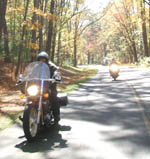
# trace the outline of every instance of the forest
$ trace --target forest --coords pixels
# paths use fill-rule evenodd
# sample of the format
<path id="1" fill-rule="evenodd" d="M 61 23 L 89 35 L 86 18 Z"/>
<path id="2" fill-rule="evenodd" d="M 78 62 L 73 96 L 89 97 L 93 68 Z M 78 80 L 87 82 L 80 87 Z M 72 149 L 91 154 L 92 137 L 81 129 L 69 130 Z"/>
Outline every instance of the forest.
<path id="1" fill-rule="evenodd" d="M 0 0 L 0 64 L 10 64 L 13 66 L 11 71 L 13 78 L 17 77 L 24 64 L 34 61 L 37 55 L 40 51 L 45 51 L 50 55 L 50 60 L 59 66 L 76 66 L 79 64 L 103 64 L 103 60 L 106 58 L 116 58 L 121 63 L 141 63 L 149 64 L 150 60 L 150 4 L 148 0 L 118 0 L 110 1 L 106 7 L 100 9 L 97 13 L 93 13 L 85 4 L 85 0 L 22 0 L 24 1 L 16 0 Z"/>

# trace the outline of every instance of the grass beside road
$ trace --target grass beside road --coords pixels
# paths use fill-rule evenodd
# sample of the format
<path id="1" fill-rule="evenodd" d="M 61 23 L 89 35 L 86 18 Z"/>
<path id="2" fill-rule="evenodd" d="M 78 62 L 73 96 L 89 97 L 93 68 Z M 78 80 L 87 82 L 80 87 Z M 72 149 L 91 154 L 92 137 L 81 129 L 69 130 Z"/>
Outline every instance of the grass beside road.
<path id="1" fill-rule="evenodd" d="M 13 124 L 19 123 L 20 121 L 19 120 L 19 116 L 22 115 L 22 112 L 18 112 L 16 113 L 4 113 L 3 115 L 3 112 L 0 116 L 0 130 L 2 130 L 12 125 Z"/>
<path id="2" fill-rule="evenodd" d="M 60 90 L 60 92 L 65 92 L 67 93 L 73 90 L 78 87 L 83 83 L 87 81 L 87 80 L 98 72 L 98 70 L 96 69 L 79 68 L 78 68 L 70 67 L 68 68 L 70 69 L 66 68 L 63 70 L 61 70 L 63 76 L 61 77 L 63 77 L 63 81 L 61 85 L 58 87 Z"/>
<path id="3" fill-rule="evenodd" d="M 67 93 L 73 90 L 78 87 L 83 83 L 85 82 L 91 77 L 97 73 L 97 69 L 78 68 L 71 67 L 62 67 L 64 68 L 60 68 L 60 70 L 62 77 L 62 82 L 58 87 L 59 92 L 65 92 Z M 16 110 L 14 111 L 12 110 L 12 105 L 14 105 L 14 99 L 13 99 L 8 102 L 8 105 L 4 104 L 1 100 L 0 103 L 0 126 L 0 130 L 2 130 L 6 128 L 15 123 L 17 123 L 19 122 L 18 117 L 23 113 L 20 110 L 20 108 L 17 112 Z M 7 111 L 1 111 L 4 109 L 1 109 L 2 108 L 4 108 L 5 106 L 2 105 L 6 105 L 7 108 L 8 107 L 10 107 L 11 109 L 10 108 L 11 112 L 8 108 Z M 21 99 L 18 98 L 18 104 Z M 18 94 L 15 95 L 18 96 L 20 95 Z M 17 103 L 16 99 L 15 102 L 16 103 Z"/>

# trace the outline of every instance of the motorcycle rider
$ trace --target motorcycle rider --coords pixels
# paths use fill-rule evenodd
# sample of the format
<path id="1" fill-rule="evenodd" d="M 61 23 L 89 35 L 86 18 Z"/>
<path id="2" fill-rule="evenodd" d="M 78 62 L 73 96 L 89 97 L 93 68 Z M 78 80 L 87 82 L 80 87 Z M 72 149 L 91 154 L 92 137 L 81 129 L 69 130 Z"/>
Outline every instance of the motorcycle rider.
<path id="1" fill-rule="evenodd" d="M 56 89 L 57 84 L 55 83 L 53 83 L 50 88 L 52 93 L 52 104 L 53 110 L 54 120 L 54 124 L 58 124 L 58 123 L 60 120 L 60 107 L 57 96 L 57 87 Z M 43 51 L 39 53 L 37 57 L 37 61 L 45 62 L 48 66 L 50 70 L 50 78 L 53 78 L 53 75 L 56 74 L 54 73 L 58 71 L 58 67 L 53 63 L 50 61 L 49 62 L 49 57 L 47 53 Z"/>
<path id="2" fill-rule="evenodd" d="M 114 58 L 113 58 L 109 65 L 110 66 L 114 64 L 118 65 L 118 64 Z"/>

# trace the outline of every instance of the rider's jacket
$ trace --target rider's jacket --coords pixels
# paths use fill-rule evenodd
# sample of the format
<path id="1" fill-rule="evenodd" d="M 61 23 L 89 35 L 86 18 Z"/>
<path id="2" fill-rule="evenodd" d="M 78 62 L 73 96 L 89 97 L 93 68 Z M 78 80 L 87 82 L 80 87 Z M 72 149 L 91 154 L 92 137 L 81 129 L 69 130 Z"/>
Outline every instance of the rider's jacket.
<path id="1" fill-rule="evenodd" d="M 48 64 L 50 71 L 50 78 L 52 78 L 54 74 L 55 71 L 58 71 L 58 67 L 53 63 L 50 61 L 49 60 Z"/>

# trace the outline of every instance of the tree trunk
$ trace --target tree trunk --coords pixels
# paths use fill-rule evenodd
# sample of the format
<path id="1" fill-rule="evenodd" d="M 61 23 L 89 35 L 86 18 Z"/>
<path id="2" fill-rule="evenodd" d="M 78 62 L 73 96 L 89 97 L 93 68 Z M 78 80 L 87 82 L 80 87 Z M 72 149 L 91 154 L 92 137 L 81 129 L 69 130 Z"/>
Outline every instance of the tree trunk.
<path id="1" fill-rule="evenodd" d="M 62 59 L 60 59 L 61 45 L 61 40 L 62 34 L 60 30 L 63 29 L 61 27 L 62 23 L 62 19 L 59 19 L 59 21 L 57 21 L 59 26 L 61 26 L 59 28 L 58 39 L 58 43 L 57 56 L 57 65 L 60 65 L 60 60 Z M 63 13 L 63 3 L 66 1 L 62 0 L 59 2 L 58 1 L 58 5 L 59 11 L 57 16 L 60 17 L 58 16 L 62 17 Z"/>
<path id="2" fill-rule="evenodd" d="M 77 27 L 77 23 L 75 23 L 75 28 L 74 41 L 74 63 L 73 64 L 75 68 L 77 65 L 77 38 L 78 34 L 77 36 L 78 32 L 77 28 L 78 29 Z"/>
<path id="3" fill-rule="evenodd" d="M 149 56 L 150 56 L 150 3 L 149 3 L 149 49 L 148 48 Z M 150 2 L 150 1 L 149 1 Z"/>
<path id="4" fill-rule="evenodd" d="M 45 50 L 44 49 L 44 41 L 43 38 L 44 40 L 43 36 L 43 32 L 44 20 L 43 16 L 40 16 L 39 19 L 41 27 L 39 30 L 39 51 Z M 44 11 L 42 12 L 45 13 L 46 13 L 47 4 L 48 0 L 40 0 L 40 10 Z"/>
<path id="5" fill-rule="evenodd" d="M 54 24 L 53 23 L 54 27 L 53 31 L 52 44 L 52 48 L 51 61 L 54 62 L 55 53 L 56 45 L 57 29 L 58 21 L 56 18 L 56 20 Z M 59 13 L 57 11 L 59 7 L 58 2 L 57 0 L 55 4 L 55 9 L 54 13 L 56 16 L 57 17 L 59 16 Z"/>
<path id="6" fill-rule="evenodd" d="M 53 27 L 53 20 L 55 19 L 51 18 L 49 21 L 48 37 L 47 40 L 46 47 L 46 51 L 50 56 L 52 41 Z M 53 18 L 55 6 L 55 0 L 51 0 L 50 7 L 50 12 Z"/>
<path id="7" fill-rule="evenodd" d="M 103 44 L 104 52 L 104 57 L 108 56 L 107 55 L 107 44 L 105 43 Z"/>
<path id="8" fill-rule="evenodd" d="M 129 54 L 129 62 L 132 63 L 133 63 L 133 52 L 131 46 L 129 46 L 129 49 L 128 47 L 127 51 Z"/>
<path id="9" fill-rule="evenodd" d="M 9 54 L 10 54 L 9 51 L 9 46 L 8 33 L 6 21 L 5 19 L 4 24 L 4 44 L 5 56 L 4 61 L 7 62 L 11 62 L 11 60 Z"/>
<path id="10" fill-rule="evenodd" d="M 33 27 L 32 32 L 32 43 L 35 44 L 36 44 L 36 29 L 38 28 L 34 27 Z M 37 20 L 38 16 L 37 17 L 36 12 L 33 13 L 32 22 L 32 26 L 36 25 L 35 24 L 35 23 L 38 19 Z M 33 47 L 31 51 L 32 55 L 31 58 L 31 62 L 33 62 L 35 57 L 36 51 L 35 47 L 34 49 Z M 39 0 L 34 0 L 34 7 L 35 9 L 39 9 Z"/>
<path id="11" fill-rule="evenodd" d="M 6 20 L 5 15 L 6 17 L 7 2 L 7 0 L 0 0 L 0 42 L 2 39 L 2 33 L 4 33 L 4 46 L 5 54 L 4 61 L 6 62 L 10 62 L 9 50 L 9 46 L 8 33 Z"/>
<path id="12" fill-rule="evenodd" d="M 23 27 L 21 41 L 19 45 L 18 59 L 17 64 L 16 70 L 15 72 L 15 76 L 16 78 L 19 72 L 20 65 L 21 61 L 21 54 L 23 46 L 25 31 L 25 27 L 26 29 L 25 24 Z M 26 21 L 28 10 L 28 8 L 30 0 L 27 0 L 26 5 L 25 13 L 24 17 L 24 21 Z"/>
<path id="13" fill-rule="evenodd" d="M 51 61 L 54 62 L 55 53 L 56 43 L 56 38 L 57 34 L 56 29 L 57 31 L 56 27 L 57 29 L 57 23 L 55 23 L 55 28 L 54 26 L 55 30 L 54 28 L 53 40 L 52 45 L 52 50 Z"/>
<path id="14" fill-rule="evenodd" d="M 2 39 L 2 34 L 4 26 L 5 20 L 6 10 L 7 4 L 7 0 L 0 0 L 0 39 Z"/>
<path id="15" fill-rule="evenodd" d="M 73 64 L 75 68 L 77 65 L 77 43 L 78 33 L 79 21 L 78 14 L 75 19 L 75 23 L 74 30 L 75 28 L 74 35 L 74 54 L 73 52 L 74 57 Z M 77 0 L 76 3 L 76 5 L 74 9 L 75 12 L 79 10 L 79 3 L 78 5 L 79 1 L 80 0 Z"/>
<path id="16" fill-rule="evenodd" d="M 133 52 L 134 60 L 137 64 L 138 62 L 138 60 L 136 47 L 135 41 L 133 40 L 132 44 Z"/>
<path id="17" fill-rule="evenodd" d="M 90 52 L 88 50 L 88 66 L 90 63 L 90 58 L 91 60 Z"/>
<path id="18" fill-rule="evenodd" d="M 42 29 L 43 25 L 43 16 L 40 16 L 39 19 L 40 25 L 42 26 L 39 30 L 39 52 L 43 50 L 43 27 Z M 43 5 L 44 1 L 41 2 L 40 0 L 40 10 L 44 11 L 43 10 Z"/>
<path id="19" fill-rule="evenodd" d="M 148 48 L 147 33 L 146 24 L 146 20 L 145 16 L 146 18 L 145 11 L 145 4 L 143 0 L 141 0 L 141 12 L 142 26 L 142 32 L 143 38 L 144 50 L 144 54 L 147 58 L 149 55 Z"/>
<path id="20" fill-rule="evenodd" d="M 61 32 L 59 32 L 58 37 L 58 44 L 57 57 L 57 65 L 60 65 L 60 57 L 61 43 Z"/>

